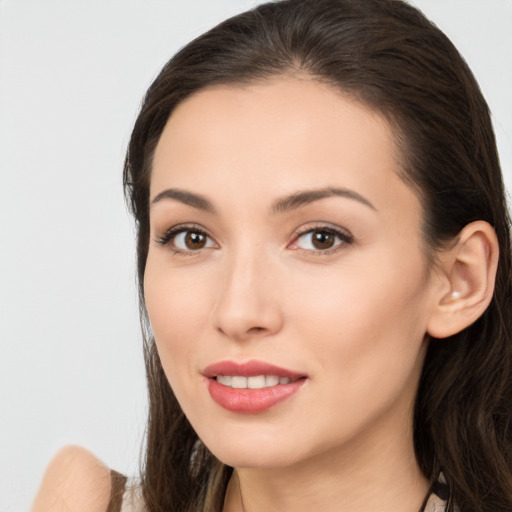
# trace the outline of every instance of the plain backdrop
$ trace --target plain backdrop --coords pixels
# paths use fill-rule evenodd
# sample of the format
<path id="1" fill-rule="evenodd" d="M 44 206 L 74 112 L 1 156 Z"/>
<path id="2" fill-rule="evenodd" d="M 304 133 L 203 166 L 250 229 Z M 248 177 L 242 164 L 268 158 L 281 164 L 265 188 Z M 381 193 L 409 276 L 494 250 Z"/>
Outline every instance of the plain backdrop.
<path id="1" fill-rule="evenodd" d="M 140 99 L 159 69 L 179 47 L 223 18 L 259 3 L 252 0 L 0 0 L 0 511 L 9 512 L 28 510 L 47 462 L 60 446 L 71 443 L 84 445 L 112 467 L 127 474 L 136 474 L 144 430 L 146 399 L 135 285 L 133 227 L 123 201 L 121 182 L 123 156 Z M 416 0 L 417 4 L 450 36 L 474 70 L 492 110 L 507 187 L 512 190 L 512 97 L 509 90 L 512 78 L 512 0 Z"/>

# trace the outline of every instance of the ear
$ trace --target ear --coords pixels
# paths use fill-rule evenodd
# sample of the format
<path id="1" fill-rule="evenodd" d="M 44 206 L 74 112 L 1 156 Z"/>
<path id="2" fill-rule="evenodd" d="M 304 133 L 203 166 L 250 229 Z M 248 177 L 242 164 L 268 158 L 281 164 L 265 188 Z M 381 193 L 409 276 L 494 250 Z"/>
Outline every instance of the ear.
<path id="1" fill-rule="evenodd" d="M 456 334 L 473 323 L 483 314 L 492 299 L 499 254 L 499 247 L 496 235 L 491 225 L 483 221 L 476 221 L 467 225 L 459 234 L 455 245 L 440 255 L 437 267 L 440 286 L 436 288 L 434 306 L 427 327 L 427 333 L 436 338 L 443 338 Z"/>

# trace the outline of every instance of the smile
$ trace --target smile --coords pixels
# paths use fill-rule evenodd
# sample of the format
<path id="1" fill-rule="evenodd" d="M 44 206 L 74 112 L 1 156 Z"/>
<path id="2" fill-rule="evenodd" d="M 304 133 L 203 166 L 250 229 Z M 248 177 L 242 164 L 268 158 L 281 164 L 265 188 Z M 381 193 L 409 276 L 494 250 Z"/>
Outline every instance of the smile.
<path id="1" fill-rule="evenodd" d="M 258 361 L 250 361 L 242 364 L 231 361 L 224 361 L 207 367 L 203 372 L 209 393 L 213 401 L 228 411 L 241 414 L 256 414 L 264 412 L 295 395 L 303 386 L 308 379 L 307 375 L 296 372 Z"/>

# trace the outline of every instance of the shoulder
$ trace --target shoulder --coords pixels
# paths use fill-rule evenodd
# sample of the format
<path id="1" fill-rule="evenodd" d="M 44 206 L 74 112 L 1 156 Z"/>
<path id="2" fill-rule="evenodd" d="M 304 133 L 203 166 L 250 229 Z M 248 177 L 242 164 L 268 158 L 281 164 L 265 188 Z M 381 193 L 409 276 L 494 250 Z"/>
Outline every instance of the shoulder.
<path id="1" fill-rule="evenodd" d="M 110 469 L 86 449 L 76 446 L 67 446 L 60 450 L 51 461 L 46 471 L 32 508 L 32 512 L 106 512 L 109 504 L 111 488 Z"/>

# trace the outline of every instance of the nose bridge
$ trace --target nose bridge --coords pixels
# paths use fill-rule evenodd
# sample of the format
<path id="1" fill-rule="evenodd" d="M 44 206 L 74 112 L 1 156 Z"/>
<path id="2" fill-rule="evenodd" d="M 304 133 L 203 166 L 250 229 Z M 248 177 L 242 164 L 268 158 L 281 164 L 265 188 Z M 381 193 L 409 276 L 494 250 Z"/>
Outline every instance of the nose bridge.
<path id="1" fill-rule="evenodd" d="M 217 329 L 230 338 L 241 340 L 256 336 L 265 336 L 276 332 L 281 327 L 282 317 L 272 284 L 276 273 L 271 257 L 263 248 L 248 244 L 241 244 L 226 255 L 219 290 L 219 294 L 214 313 L 214 322 Z"/>

